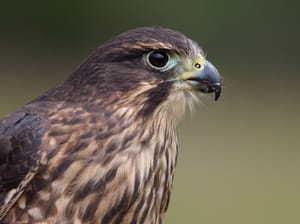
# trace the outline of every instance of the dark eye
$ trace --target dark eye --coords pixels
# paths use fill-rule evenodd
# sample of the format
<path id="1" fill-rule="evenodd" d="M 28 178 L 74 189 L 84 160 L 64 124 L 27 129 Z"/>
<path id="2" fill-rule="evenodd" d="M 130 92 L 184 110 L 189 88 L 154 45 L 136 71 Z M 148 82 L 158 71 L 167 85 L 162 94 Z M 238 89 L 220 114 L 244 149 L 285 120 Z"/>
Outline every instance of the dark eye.
<path id="1" fill-rule="evenodd" d="M 162 51 L 153 51 L 155 52 L 150 52 L 147 57 L 148 62 L 153 68 L 160 69 L 164 68 L 168 63 L 169 59 L 169 58 L 168 54 Z"/>

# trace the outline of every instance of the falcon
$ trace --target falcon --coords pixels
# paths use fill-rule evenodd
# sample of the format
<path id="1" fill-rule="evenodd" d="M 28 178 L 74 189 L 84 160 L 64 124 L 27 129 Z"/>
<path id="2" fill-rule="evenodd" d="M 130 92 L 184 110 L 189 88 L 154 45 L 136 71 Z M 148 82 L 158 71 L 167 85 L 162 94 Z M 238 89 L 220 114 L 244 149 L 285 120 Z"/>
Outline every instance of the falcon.
<path id="1" fill-rule="evenodd" d="M 222 78 L 217 70 L 206 58 L 202 50 L 197 43 L 178 32 L 165 28 L 155 26 L 138 28 L 128 31 L 113 38 L 98 48 L 62 83 L 1 121 L 0 128 L 0 223 L 99 223 L 103 224 L 148 223 L 158 224 L 163 223 L 165 213 L 168 207 L 178 152 L 176 125 L 188 107 L 203 93 L 213 93 L 216 101 L 221 94 Z"/>

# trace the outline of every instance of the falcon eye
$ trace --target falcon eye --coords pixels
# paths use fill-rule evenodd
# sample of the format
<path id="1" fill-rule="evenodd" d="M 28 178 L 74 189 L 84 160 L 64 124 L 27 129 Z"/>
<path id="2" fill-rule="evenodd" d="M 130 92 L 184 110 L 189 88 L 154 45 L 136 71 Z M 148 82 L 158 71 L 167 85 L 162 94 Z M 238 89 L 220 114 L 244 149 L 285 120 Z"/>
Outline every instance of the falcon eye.
<path id="1" fill-rule="evenodd" d="M 148 63 L 152 68 L 161 70 L 165 68 L 166 68 L 167 65 L 169 61 L 169 56 L 166 52 L 160 51 L 152 51 L 154 52 L 150 52 L 147 56 L 147 61 Z"/>

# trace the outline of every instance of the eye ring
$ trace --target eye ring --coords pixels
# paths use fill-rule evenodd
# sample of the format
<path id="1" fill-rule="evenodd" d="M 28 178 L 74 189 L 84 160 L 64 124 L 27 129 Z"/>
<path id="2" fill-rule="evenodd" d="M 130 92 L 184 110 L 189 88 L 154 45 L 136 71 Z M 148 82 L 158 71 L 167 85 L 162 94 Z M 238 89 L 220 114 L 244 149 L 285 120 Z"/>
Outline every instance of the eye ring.
<path id="1" fill-rule="evenodd" d="M 163 51 L 152 51 L 148 53 L 146 59 L 149 66 L 157 70 L 163 70 L 168 67 L 170 57 L 167 52 Z"/>

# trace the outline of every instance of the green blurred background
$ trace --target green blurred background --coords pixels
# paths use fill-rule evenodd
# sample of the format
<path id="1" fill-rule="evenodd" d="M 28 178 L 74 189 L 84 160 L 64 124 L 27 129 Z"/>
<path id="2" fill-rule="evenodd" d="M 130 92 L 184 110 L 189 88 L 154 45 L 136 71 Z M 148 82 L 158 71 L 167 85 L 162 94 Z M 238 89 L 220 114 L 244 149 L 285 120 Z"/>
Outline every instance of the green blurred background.
<path id="1" fill-rule="evenodd" d="M 189 1 L 154 1 L 104 1 L 13 1 L 1 4 L 0 13 L 0 117 L 12 112 L 57 84 L 70 74 L 83 59 L 95 48 L 109 38 L 130 28 L 148 25 L 161 25 L 181 31 L 202 45 L 210 58 L 225 78 L 225 89 L 221 98 L 216 104 L 211 98 L 205 99 L 203 105 L 198 106 L 193 115 L 186 116 L 179 128 L 181 148 L 171 203 L 165 223 L 245 224 L 265 224 L 300 223 L 300 108 L 299 93 L 300 70 L 299 66 L 300 38 L 300 9 L 298 1 L 263 1 L 259 0 L 245 1 L 223 0 Z"/>

